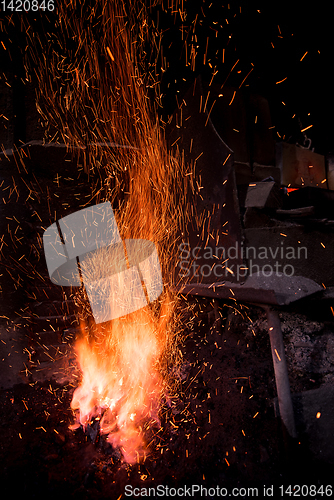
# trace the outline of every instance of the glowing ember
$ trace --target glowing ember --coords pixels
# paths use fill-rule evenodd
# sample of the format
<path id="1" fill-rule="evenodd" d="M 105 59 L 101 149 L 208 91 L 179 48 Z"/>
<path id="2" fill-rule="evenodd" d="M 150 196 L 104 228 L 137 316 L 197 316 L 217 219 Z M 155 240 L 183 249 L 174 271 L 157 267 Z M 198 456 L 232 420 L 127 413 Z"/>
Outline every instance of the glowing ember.
<path id="1" fill-rule="evenodd" d="M 92 340 L 84 336 L 76 343 L 79 364 L 83 374 L 82 382 L 73 395 L 72 408 L 78 410 L 78 420 L 85 428 L 95 417 L 100 417 L 100 432 L 107 435 L 108 442 L 121 448 L 125 460 L 130 463 L 137 461 L 145 450 L 143 427 L 147 421 L 159 423 L 158 411 L 160 399 L 164 385 L 159 369 L 159 361 L 165 346 L 166 339 L 164 330 L 147 307 L 126 317 L 114 320 L 106 327 L 99 325 Z"/>

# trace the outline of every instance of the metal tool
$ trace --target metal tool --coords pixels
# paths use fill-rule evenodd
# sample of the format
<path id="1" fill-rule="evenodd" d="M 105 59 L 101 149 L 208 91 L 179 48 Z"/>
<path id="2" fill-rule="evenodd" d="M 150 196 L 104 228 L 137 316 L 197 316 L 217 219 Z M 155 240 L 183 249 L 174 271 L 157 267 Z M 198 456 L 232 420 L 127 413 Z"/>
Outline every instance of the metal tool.
<path id="1" fill-rule="evenodd" d="M 231 260 L 239 271 L 244 265 L 243 256 L 240 250 L 243 240 L 233 163 L 233 151 L 224 143 L 211 122 L 208 101 L 209 95 L 204 95 L 199 77 L 186 94 L 171 120 L 167 134 L 169 145 L 172 151 L 177 149 L 180 156 L 190 165 L 194 165 L 195 177 L 194 181 L 201 183 L 200 191 L 195 195 L 193 210 L 193 220 L 186 229 L 190 250 L 184 251 L 186 256 L 192 255 L 197 266 L 210 267 L 210 273 L 206 275 L 195 275 L 185 272 L 182 279 L 174 279 L 175 289 L 182 293 L 256 304 L 266 309 L 281 419 L 284 428 L 292 438 L 296 438 L 296 431 L 283 340 L 278 313 L 272 306 L 285 306 L 295 301 L 321 291 L 322 287 L 312 280 L 302 276 L 288 276 L 282 273 L 273 273 L 269 276 L 260 272 L 250 274 L 246 279 L 246 273 L 241 276 L 232 272 L 227 279 L 216 277 L 222 275 L 215 272 L 225 261 L 231 269 Z M 224 256 L 214 255 L 212 259 L 205 259 L 203 264 L 200 257 L 191 250 L 193 248 L 205 249 L 211 246 L 215 250 L 219 245 L 227 249 L 236 248 L 235 256 L 224 260 Z"/>
<path id="2" fill-rule="evenodd" d="M 300 299 L 323 291 L 322 287 L 310 279 L 298 276 L 289 277 L 282 274 L 281 276 L 273 275 L 265 278 L 260 272 L 248 277 L 244 284 L 239 284 L 228 282 L 223 282 L 211 284 L 189 284 L 179 288 L 180 293 L 224 299 L 231 299 L 241 302 L 251 303 L 262 307 L 266 312 L 276 384 L 280 414 L 284 435 L 288 434 L 293 439 L 297 437 L 286 359 L 283 339 L 278 312 L 273 306 L 284 306 Z"/>

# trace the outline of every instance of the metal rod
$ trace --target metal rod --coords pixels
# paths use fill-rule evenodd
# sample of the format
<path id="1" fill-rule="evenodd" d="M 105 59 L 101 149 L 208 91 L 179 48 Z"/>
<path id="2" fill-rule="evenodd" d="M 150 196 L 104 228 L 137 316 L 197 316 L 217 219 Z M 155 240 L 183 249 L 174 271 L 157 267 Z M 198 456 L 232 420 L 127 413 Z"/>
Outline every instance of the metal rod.
<path id="1" fill-rule="evenodd" d="M 285 352 L 281 328 L 280 319 L 277 311 L 271 307 L 263 306 L 266 311 L 269 330 L 272 356 L 275 374 L 277 392 L 280 415 L 282 423 L 291 438 L 296 438 L 297 436 L 294 414 L 291 395 Z"/>

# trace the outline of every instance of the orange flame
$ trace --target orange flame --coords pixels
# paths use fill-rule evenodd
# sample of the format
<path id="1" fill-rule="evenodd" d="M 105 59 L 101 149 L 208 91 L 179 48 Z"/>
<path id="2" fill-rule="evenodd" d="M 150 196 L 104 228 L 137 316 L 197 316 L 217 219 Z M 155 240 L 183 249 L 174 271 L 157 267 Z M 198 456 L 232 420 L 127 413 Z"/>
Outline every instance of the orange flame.
<path id="1" fill-rule="evenodd" d="M 148 421 L 159 424 L 158 408 L 163 386 L 163 380 L 159 370 L 159 361 L 165 346 L 165 333 L 160 322 L 155 319 L 148 306 L 130 315 L 112 321 L 108 326 L 98 326 L 94 340 L 84 336 L 76 342 L 76 348 L 79 363 L 83 376 L 80 386 L 75 390 L 71 406 L 75 410 L 79 410 L 78 421 L 85 427 L 96 418 L 100 418 L 100 431 L 113 446 L 121 448 L 125 462 L 135 463 L 145 453 L 145 445 L 143 433 L 143 422 Z"/>

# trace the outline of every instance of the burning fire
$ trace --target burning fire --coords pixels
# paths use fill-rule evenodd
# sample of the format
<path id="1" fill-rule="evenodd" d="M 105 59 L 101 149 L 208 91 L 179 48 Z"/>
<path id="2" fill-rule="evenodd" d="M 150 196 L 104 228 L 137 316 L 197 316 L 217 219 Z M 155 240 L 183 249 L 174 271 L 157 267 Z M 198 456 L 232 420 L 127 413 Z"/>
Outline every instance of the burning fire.
<path id="1" fill-rule="evenodd" d="M 85 428 L 98 420 L 100 433 L 107 436 L 108 443 L 122 450 L 124 460 L 129 463 L 134 463 L 146 455 L 147 451 L 145 443 L 144 429 L 159 425 L 159 410 L 161 397 L 167 396 L 161 361 L 168 348 L 168 339 L 169 325 L 172 320 L 172 301 L 168 295 L 160 296 L 154 303 L 150 303 L 148 290 L 143 280 L 143 289 L 146 293 L 147 306 L 107 322 L 99 323 L 89 327 L 82 323 L 82 335 L 77 341 L 75 347 L 82 374 L 82 381 L 74 393 L 71 406 L 77 415 L 77 421 L 74 427 L 81 425 Z M 123 261 L 122 253 L 109 251 L 108 248 L 91 253 L 80 265 L 84 283 L 91 282 L 98 286 L 106 272 L 119 267 L 118 260 Z M 127 306 L 131 304 L 131 294 L 138 294 L 137 283 L 123 273 L 117 273 L 120 289 L 126 290 L 130 297 L 118 297 L 113 285 L 103 287 L 104 306 L 108 308 L 110 302 L 119 302 L 117 307 L 123 315 L 123 307 L 128 310 Z M 155 270 L 151 269 L 147 277 L 146 285 L 154 281 Z M 126 252 L 128 268 L 133 257 L 139 257 Z M 128 251 L 131 246 L 123 245 Z"/>
<path id="2" fill-rule="evenodd" d="M 72 408 L 78 411 L 78 420 L 84 427 L 90 424 L 96 418 L 100 419 L 100 433 L 107 435 L 108 442 L 122 450 L 124 460 L 131 464 L 137 461 L 145 454 L 145 440 L 143 432 L 145 425 L 159 424 L 159 405 L 165 383 L 159 370 L 159 362 L 166 344 L 166 332 L 163 318 L 156 319 L 150 309 L 146 307 L 128 316 L 113 320 L 110 325 L 95 327 L 94 338 L 90 339 L 85 334 L 76 342 L 78 360 L 83 376 L 80 386 L 75 390 L 72 402 Z"/>
<path id="3" fill-rule="evenodd" d="M 109 443 L 121 449 L 125 462 L 134 463 L 147 455 L 144 431 L 159 426 L 159 408 L 162 399 L 168 399 L 168 377 L 165 371 L 164 362 L 171 356 L 170 352 L 174 310 L 174 301 L 171 295 L 166 291 L 151 304 L 146 293 L 148 304 L 140 309 L 107 322 L 89 325 L 82 322 L 82 333 L 75 345 L 78 361 L 82 374 L 82 380 L 74 393 L 71 405 L 76 414 L 76 423 L 72 428 L 82 425 L 84 429 L 98 420 L 100 433 L 106 436 Z M 84 281 L 100 283 L 98 279 L 110 267 L 108 251 L 97 251 L 80 264 Z M 108 305 L 110 301 L 117 301 L 120 297 L 115 296 L 115 289 L 106 287 L 103 291 Z M 136 293 L 137 288 L 121 281 L 120 285 L 127 289 L 129 294 Z M 126 275 L 119 273 L 120 279 L 127 280 Z"/>
<path id="4" fill-rule="evenodd" d="M 148 42 L 152 53 L 159 52 L 159 36 L 155 30 L 153 38 L 148 36 L 150 26 L 143 3 L 139 1 L 126 7 L 121 0 L 96 1 L 87 19 L 78 13 L 83 9 L 82 1 L 73 0 L 66 3 L 60 2 L 58 9 L 58 40 L 51 39 L 42 49 L 50 47 L 36 73 L 39 83 L 38 107 L 46 125 L 55 127 L 63 142 L 75 151 L 80 151 L 86 172 L 99 180 L 92 187 L 92 198 L 86 203 L 110 201 L 122 239 L 132 238 L 149 240 L 156 246 L 162 270 L 164 292 L 155 302 L 137 311 L 109 322 L 87 328 L 83 319 L 81 336 L 74 345 L 83 379 L 73 394 L 72 407 L 77 417 L 76 425 L 86 427 L 99 418 L 100 431 L 112 445 L 121 448 L 125 462 L 134 463 L 146 454 L 144 431 L 159 423 L 159 408 L 162 398 L 168 398 L 168 390 L 173 382 L 167 370 L 177 359 L 175 297 L 170 291 L 175 251 L 185 218 L 185 199 L 191 191 L 192 171 L 186 171 L 183 162 L 169 157 L 157 115 L 146 93 L 155 91 L 155 100 L 159 103 L 159 86 L 156 71 L 156 61 L 148 60 Z M 145 59 L 149 69 L 144 71 Z"/>
<path id="5" fill-rule="evenodd" d="M 165 292 L 154 302 L 131 313 L 106 322 L 87 327 L 82 323 L 82 335 L 77 341 L 75 347 L 82 376 L 81 383 L 74 393 L 71 407 L 76 413 L 77 420 L 74 428 L 81 425 L 85 428 L 98 419 L 100 433 L 107 436 L 107 442 L 122 450 L 124 460 L 129 463 L 133 463 L 146 456 L 147 449 L 143 430 L 159 426 L 159 411 L 161 399 L 168 398 L 167 380 L 163 375 L 164 368 L 163 363 L 170 347 L 171 326 L 173 322 L 173 301 L 170 295 Z M 83 262 L 81 267 L 84 280 L 96 282 L 108 266 L 108 252 L 102 251 L 91 254 L 89 259 Z M 107 300 L 116 300 L 115 290 L 104 290 Z M 127 287 L 128 293 L 137 293 L 129 284 L 123 283 L 123 288 Z M 120 279 L 126 279 L 120 272 Z"/>

